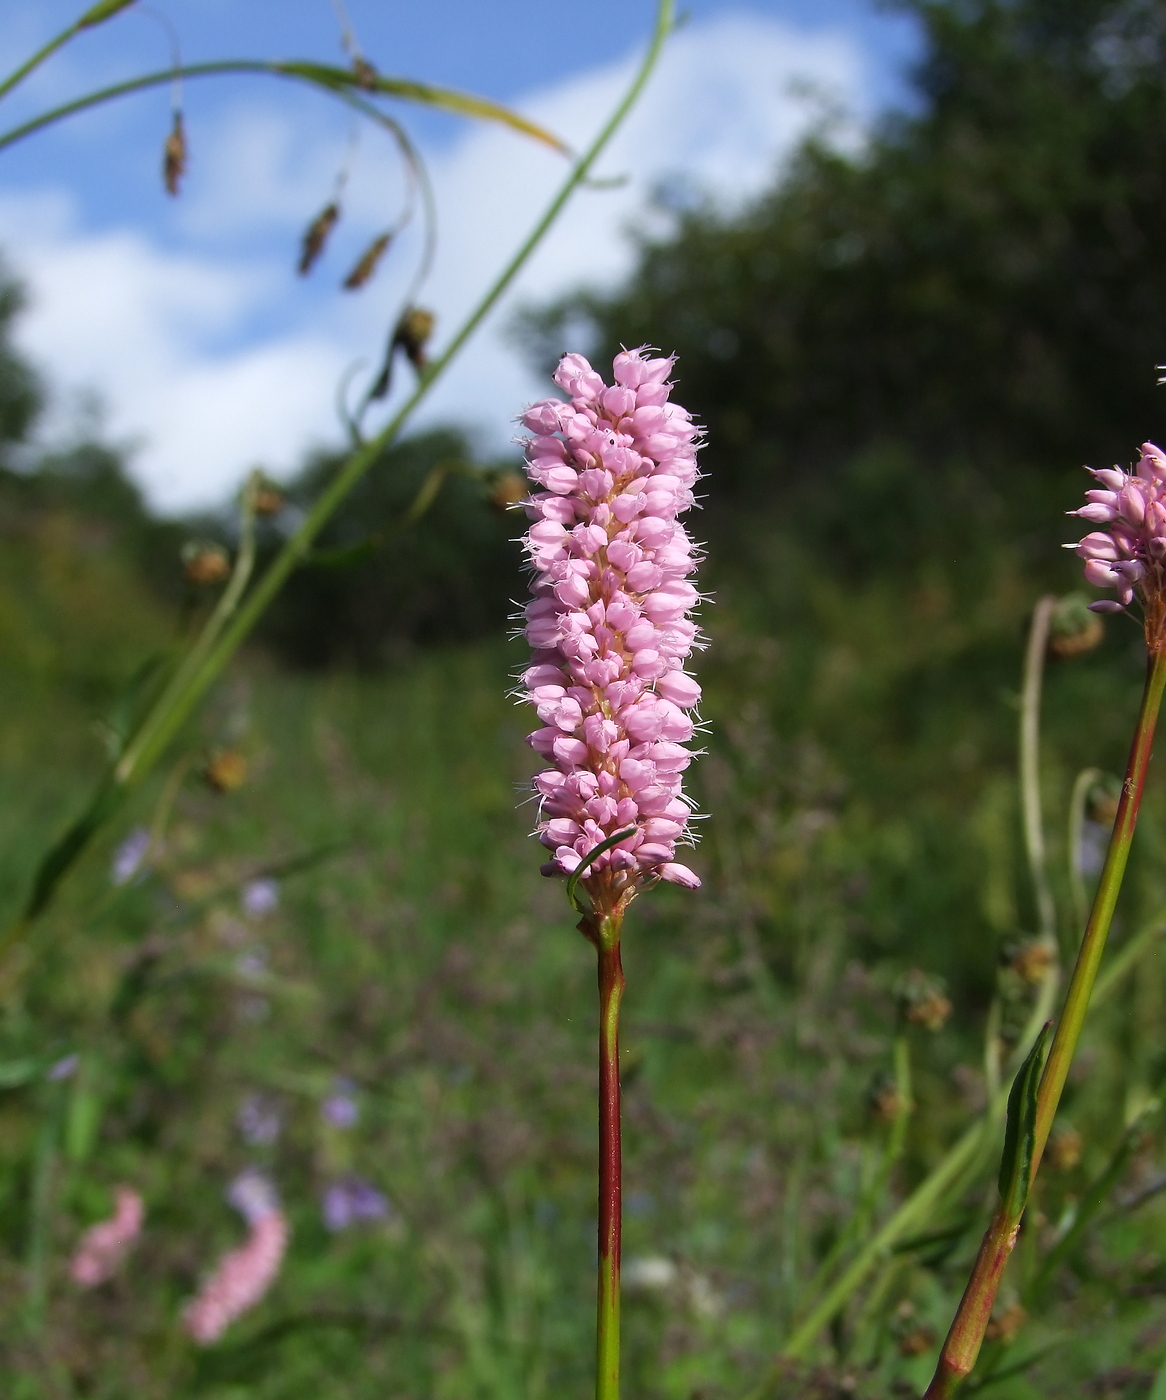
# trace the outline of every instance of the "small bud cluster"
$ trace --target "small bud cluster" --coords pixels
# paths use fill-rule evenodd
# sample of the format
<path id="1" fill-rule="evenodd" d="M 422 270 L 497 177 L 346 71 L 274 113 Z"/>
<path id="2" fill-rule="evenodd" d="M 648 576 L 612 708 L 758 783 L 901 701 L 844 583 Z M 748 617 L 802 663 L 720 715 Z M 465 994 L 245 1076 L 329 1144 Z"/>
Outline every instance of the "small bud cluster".
<path id="1" fill-rule="evenodd" d="M 544 874 L 573 873 L 594 849 L 622 831 L 629 833 L 592 861 L 583 882 L 598 909 L 615 910 L 649 877 L 694 887 L 700 883 L 694 872 L 674 860 L 676 843 L 686 837 L 691 813 L 681 791 L 701 688 L 682 668 L 699 635 L 688 614 L 699 598 L 688 577 L 697 567 L 693 544 L 677 517 L 692 505 L 699 431 L 685 410 L 669 402 L 672 361 L 637 350 L 616 355 L 612 387 L 579 354 L 564 355 L 554 377 L 571 401 L 544 400 L 525 412 L 527 471 L 535 490 L 522 504 L 534 522 L 524 541 L 535 575 L 525 616 L 533 663 L 523 676 L 525 693 L 544 724 L 528 738 L 534 750 L 553 764 L 533 780 L 540 803 L 539 838 L 554 854 Z"/>
<path id="2" fill-rule="evenodd" d="M 1117 600 L 1099 600 L 1089 606 L 1096 612 L 1119 612 L 1138 596 L 1146 612 L 1147 636 L 1155 644 L 1161 640 L 1166 614 L 1166 453 L 1152 443 L 1146 442 L 1134 472 L 1128 473 L 1118 467 L 1091 472 L 1100 487 L 1086 492 L 1086 505 L 1070 513 L 1105 529 L 1093 530 L 1077 543 L 1067 545 L 1085 560 L 1084 577 L 1094 587 L 1116 589 Z"/>

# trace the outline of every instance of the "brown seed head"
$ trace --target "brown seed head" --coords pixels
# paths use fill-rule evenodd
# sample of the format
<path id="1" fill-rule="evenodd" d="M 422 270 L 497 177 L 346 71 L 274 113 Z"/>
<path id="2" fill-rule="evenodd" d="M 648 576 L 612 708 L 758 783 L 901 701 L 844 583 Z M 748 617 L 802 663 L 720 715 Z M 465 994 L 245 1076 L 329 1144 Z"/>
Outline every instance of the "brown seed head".
<path id="1" fill-rule="evenodd" d="M 181 557 L 185 576 L 191 582 L 200 586 L 207 586 L 223 582 L 228 578 L 231 570 L 229 557 L 226 550 L 217 543 L 202 541 L 193 541 L 184 546 Z"/>
<path id="2" fill-rule="evenodd" d="M 410 307 L 402 316 L 394 332 L 393 346 L 402 348 L 416 370 L 421 371 L 427 362 L 426 353 L 428 342 L 434 330 L 436 319 L 433 313 L 421 307 Z"/>
<path id="3" fill-rule="evenodd" d="M 378 74 L 376 69 L 368 60 L 361 56 L 353 57 L 352 69 L 357 85 L 367 91 L 377 91 Z"/>
<path id="4" fill-rule="evenodd" d="M 989 1320 L 984 1336 L 988 1340 L 998 1340 L 1008 1344 L 1016 1338 L 1027 1316 L 1025 1308 L 1017 1301 L 1013 1301 L 1003 1308 Z"/>
<path id="5" fill-rule="evenodd" d="M 1018 975 L 1025 983 L 1035 986 L 1043 983 L 1056 958 L 1056 947 L 1046 938 L 1040 937 L 1021 941 L 1008 950 L 1005 965 Z"/>
<path id="6" fill-rule="evenodd" d="M 1069 659 L 1086 653 L 1097 647 L 1104 638 L 1104 625 L 1100 615 L 1089 610 L 1087 597 L 1081 593 L 1074 593 L 1058 599 L 1051 614 L 1050 625 L 1049 650 L 1055 657 Z"/>
<path id="7" fill-rule="evenodd" d="M 1087 802 L 1087 812 L 1090 819 L 1101 826 L 1111 826 L 1116 818 L 1122 790 L 1122 783 L 1116 776 L 1106 775 L 1097 782 L 1089 792 Z"/>
<path id="8" fill-rule="evenodd" d="M 310 223 L 303 236 L 298 272 L 302 276 L 307 275 L 323 253 L 328 238 L 340 217 L 340 206 L 333 200 L 324 207 Z"/>
<path id="9" fill-rule="evenodd" d="M 357 290 L 363 287 L 373 276 L 382 257 L 392 241 L 392 232 L 385 232 L 372 241 L 343 282 L 343 287 L 348 290 Z"/>
<path id="10" fill-rule="evenodd" d="M 170 196 L 177 196 L 180 192 L 181 181 L 186 172 L 188 161 L 188 150 L 181 111 L 175 111 L 171 130 L 164 144 L 163 174 L 165 189 Z"/>
<path id="11" fill-rule="evenodd" d="M 930 1350 L 935 1343 L 935 1333 L 925 1326 L 918 1326 L 906 1332 L 899 1337 L 897 1342 L 899 1353 L 905 1357 L 912 1357 L 920 1355 Z"/>
<path id="12" fill-rule="evenodd" d="M 869 1092 L 868 1101 L 871 1112 L 880 1121 L 892 1123 L 897 1120 L 904 1106 L 895 1082 L 887 1076 L 881 1076 L 874 1082 Z"/>
<path id="13" fill-rule="evenodd" d="M 498 509 L 503 510 L 524 500 L 528 494 L 527 484 L 523 477 L 514 471 L 504 471 L 497 474 L 493 479 L 490 496 L 491 504 Z"/>
<path id="14" fill-rule="evenodd" d="M 1083 1150 L 1083 1140 L 1079 1131 L 1067 1126 L 1056 1128 L 1049 1139 L 1045 1156 L 1051 1167 L 1059 1171 L 1070 1171 L 1080 1163 Z"/>
<path id="15" fill-rule="evenodd" d="M 239 750 L 227 749 L 216 752 L 209 760 L 204 773 L 206 781 L 215 791 L 225 794 L 233 792 L 242 786 L 248 776 L 248 763 L 246 758 Z"/>
<path id="16" fill-rule="evenodd" d="M 931 976 L 919 969 L 913 969 L 900 978 L 895 988 L 895 994 L 901 1014 L 908 1022 L 922 1026 L 932 1032 L 940 1031 L 954 1009 L 941 980 Z"/>
<path id="17" fill-rule="evenodd" d="M 286 496 L 275 483 L 261 479 L 254 488 L 252 499 L 252 505 L 255 515 L 261 517 L 272 517 L 282 512 L 286 505 Z"/>

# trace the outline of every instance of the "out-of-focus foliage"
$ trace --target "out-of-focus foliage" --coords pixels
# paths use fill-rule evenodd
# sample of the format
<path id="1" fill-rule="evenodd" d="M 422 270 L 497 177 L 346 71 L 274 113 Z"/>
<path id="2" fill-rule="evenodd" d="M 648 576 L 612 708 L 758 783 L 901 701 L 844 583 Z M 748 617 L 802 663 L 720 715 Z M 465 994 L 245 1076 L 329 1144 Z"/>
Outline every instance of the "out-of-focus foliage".
<path id="1" fill-rule="evenodd" d="M 566 330 L 590 322 L 598 350 L 646 341 L 678 353 L 684 398 L 709 426 L 708 497 L 717 513 L 800 502 L 822 512 L 835 557 L 862 536 L 858 549 L 929 551 L 936 518 L 959 517 L 964 535 L 1025 503 L 1024 477 L 1056 475 L 1083 462 L 1128 461 L 1138 439 L 1166 429 L 1166 401 L 1155 387 L 1155 365 L 1166 356 L 1166 83 L 1166 31 L 1160 6 L 1141 0 L 906 0 L 925 28 L 926 48 L 916 75 L 917 107 L 885 122 L 859 154 L 846 154 L 822 139 L 804 148 L 775 189 L 739 215 L 704 206 L 677 214 L 673 234 L 644 242 L 635 274 L 618 293 L 577 295 L 527 322 L 535 347 L 548 362 L 563 349 Z M 872 474 L 881 478 L 888 498 L 876 523 L 851 496 L 857 473 L 860 492 Z M 906 466 L 896 474 L 884 450 L 893 443 Z M 882 451 L 875 468 L 853 463 Z"/>
<path id="2" fill-rule="evenodd" d="M 507 509 L 507 496 L 514 494 L 515 464 L 479 465 L 461 433 L 445 430 L 420 435 L 393 446 L 347 498 L 320 535 L 308 564 L 294 575 L 266 619 L 259 634 L 292 664 L 314 666 L 333 664 L 382 665 L 419 645 L 449 643 L 499 631 L 522 585 L 518 554 L 512 542 L 522 527 Z M 309 463 L 288 490 L 289 517 L 315 500 L 339 466 L 340 459 L 332 455 Z"/>

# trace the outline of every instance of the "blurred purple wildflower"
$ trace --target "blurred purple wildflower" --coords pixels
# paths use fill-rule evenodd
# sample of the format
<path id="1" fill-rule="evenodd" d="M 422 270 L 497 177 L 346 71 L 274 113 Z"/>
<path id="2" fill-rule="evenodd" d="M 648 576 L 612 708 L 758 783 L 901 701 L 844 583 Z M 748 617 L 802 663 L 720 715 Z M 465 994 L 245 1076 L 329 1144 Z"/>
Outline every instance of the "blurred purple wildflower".
<path id="1" fill-rule="evenodd" d="M 70 1078 L 76 1070 L 79 1064 L 80 1058 L 77 1053 L 71 1053 L 54 1062 L 48 1069 L 45 1076 L 50 1082 L 59 1082 Z"/>
<path id="2" fill-rule="evenodd" d="M 594 848 L 629 827 L 629 834 L 593 861 L 584 884 L 597 904 L 613 908 L 629 899 L 645 878 L 660 878 L 693 888 L 701 883 L 693 871 L 674 861 L 676 843 L 688 837 L 690 810 L 681 789 L 701 686 L 682 668 L 697 642 L 698 630 L 688 614 L 699 598 L 688 578 L 698 563 L 693 544 L 677 517 L 692 506 L 700 432 L 685 409 L 669 402 L 672 358 L 650 359 L 643 349 L 616 355 L 612 387 L 579 354 L 564 355 L 554 376 L 571 401 L 544 400 L 525 411 L 527 474 L 537 488 L 523 504 L 534 521 L 524 541 L 535 573 L 524 631 L 535 653 L 522 681 L 543 725 L 528 737 L 531 746 L 552 765 L 533 780 L 541 803 L 538 837 L 554 854 L 544 874 L 571 874 Z"/>
<path id="3" fill-rule="evenodd" d="M 321 1200 L 324 1223 L 330 1231 L 339 1232 L 359 1223 L 387 1219 L 392 1213 L 392 1208 L 387 1198 L 363 1178 L 350 1177 L 330 1183 L 323 1192 Z"/>
<path id="4" fill-rule="evenodd" d="M 350 1129 L 356 1125 L 360 1117 L 360 1108 L 353 1092 L 354 1086 L 347 1079 L 338 1079 L 331 1094 L 321 1102 L 321 1116 L 332 1126 L 339 1129 Z"/>
<path id="5" fill-rule="evenodd" d="M 268 878 L 259 878 L 246 883 L 243 888 L 241 898 L 242 907 L 247 916 L 259 918 L 274 912 L 278 907 L 280 900 L 279 884 L 276 880 Z"/>
<path id="6" fill-rule="evenodd" d="M 278 1108 L 267 1096 L 257 1093 L 248 1095 L 241 1104 L 236 1114 L 236 1123 L 243 1140 L 250 1146 L 264 1146 L 272 1144 L 277 1140 L 282 1128 L 282 1115 Z"/>
<path id="7" fill-rule="evenodd" d="M 126 885 L 139 873 L 149 849 L 151 842 L 150 832 L 140 827 L 133 830 L 118 846 L 112 860 L 110 877 L 112 885 L 119 887 Z"/>

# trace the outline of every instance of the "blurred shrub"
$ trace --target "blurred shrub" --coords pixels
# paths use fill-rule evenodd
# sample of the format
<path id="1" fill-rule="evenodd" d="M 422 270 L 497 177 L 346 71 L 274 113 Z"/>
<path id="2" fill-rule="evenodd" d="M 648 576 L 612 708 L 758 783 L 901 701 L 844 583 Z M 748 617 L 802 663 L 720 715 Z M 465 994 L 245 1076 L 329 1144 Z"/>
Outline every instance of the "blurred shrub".
<path id="1" fill-rule="evenodd" d="M 308 563 L 293 576 L 262 625 L 260 636 L 291 664 L 315 667 L 339 664 L 378 666 L 420 645 L 457 641 L 500 632 L 522 588 L 519 551 L 513 542 L 524 526 L 504 505 L 512 464 L 483 467 L 475 464 L 464 436 L 452 431 L 433 431 L 407 440 L 389 450 L 351 494 L 325 528 Z M 316 498 L 343 460 L 334 455 L 313 460 L 287 491 L 292 520 Z M 268 548 L 274 550 L 279 521 L 272 528 Z"/>
<path id="2" fill-rule="evenodd" d="M 773 190 L 740 213 L 723 214 L 712 204 L 676 210 L 671 234 L 643 240 L 632 278 L 616 293 L 584 292 L 527 315 L 519 331 L 544 362 L 589 338 L 598 356 L 645 341 L 678 353 L 683 400 L 708 424 L 707 487 L 713 532 L 738 526 L 740 509 L 800 508 L 799 529 L 878 570 L 904 554 L 943 556 L 952 534 L 991 526 L 997 537 L 1053 528 L 1052 503 L 1075 504 L 1063 476 L 1082 462 L 1128 461 L 1139 440 L 1166 431 L 1166 405 L 1154 385 L 1154 366 L 1166 357 L 1166 265 L 1160 251 L 1166 216 L 1166 32 L 1160 8 L 1134 0 L 904 0 L 923 25 L 925 46 L 909 111 L 889 117 L 858 152 L 843 152 L 819 138 L 806 145 Z M 880 500 L 875 527 L 864 509 L 873 494 Z"/>

